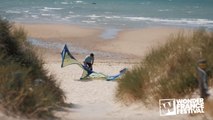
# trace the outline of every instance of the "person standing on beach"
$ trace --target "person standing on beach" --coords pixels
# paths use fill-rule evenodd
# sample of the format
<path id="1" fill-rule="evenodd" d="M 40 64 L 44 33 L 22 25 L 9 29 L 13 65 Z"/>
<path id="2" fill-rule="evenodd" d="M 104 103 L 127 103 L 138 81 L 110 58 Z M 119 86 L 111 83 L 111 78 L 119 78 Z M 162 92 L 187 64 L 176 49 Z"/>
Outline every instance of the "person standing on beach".
<path id="1" fill-rule="evenodd" d="M 92 71 L 93 70 L 93 66 L 92 68 L 94 61 L 94 54 L 92 52 L 91 54 L 86 56 L 84 60 L 84 66 L 88 68 L 88 69 Z"/>
<path id="2" fill-rule="evenodd" d="M 198 64 L 197 67 L 198 80 L 200 93 L 200 97 L 205 99 L 209 96 L 208 91 L 208 81 L 207 66 L 207 61 L 204 59 L 200 59 L 202 60 L 199 60 L 197 64 Z"/>

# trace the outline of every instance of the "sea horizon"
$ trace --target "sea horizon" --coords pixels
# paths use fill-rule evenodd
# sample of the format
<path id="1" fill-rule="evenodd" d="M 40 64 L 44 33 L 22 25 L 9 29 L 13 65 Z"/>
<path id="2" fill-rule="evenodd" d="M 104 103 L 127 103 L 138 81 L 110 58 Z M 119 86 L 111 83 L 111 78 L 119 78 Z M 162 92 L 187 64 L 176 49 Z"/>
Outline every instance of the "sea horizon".
<path id="1" fill-rule="evenodd" d="M 128 28 L 141 28 L 153 26 L 165 26 L 193 28 L 204 28 L 212 30 L 213 28 L 213 15 L 212 11 L 213 1 L 209 0 L 186 0 L 188 1 L 180 0 L 135 0 L 131 1 L 125 0 L 119 0 L 115 1 L 111 0 L 106 1 L 102 0 L 47 0 L 43 1 L 39 0 L 38 1 L 28 0 L 18 0 L 10 1 L 2 0 L 0 7 L 0 16 L 3 18 L 13 22 L 30 23 L 53 23 L 79 25 L 91 27 L 100 27 L 117 29 Z"/>

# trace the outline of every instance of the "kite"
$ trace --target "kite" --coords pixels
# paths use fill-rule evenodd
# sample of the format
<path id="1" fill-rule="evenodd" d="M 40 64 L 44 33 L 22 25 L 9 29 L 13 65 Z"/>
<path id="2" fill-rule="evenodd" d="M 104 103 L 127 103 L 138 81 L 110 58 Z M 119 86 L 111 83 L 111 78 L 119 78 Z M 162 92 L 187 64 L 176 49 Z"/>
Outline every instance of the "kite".
<path id="1" fill-rule="evenodd" d="M 61 65 L 61 69 L 62 67 L 66 67 L 66 66 L 75 64 L 79 66 L 81 69 L 82 67 L 83 72 L 80 79 L 82 80 L 87 79 L 95 79 L 93 78 L 102 79 L 106 79 L 108 81 L 112 81 L 122 76 L 127 70 L 127 68 L 125 68 L 121 70 L 120 71 L 118 74 L 112 76 L 106 75 L 102 73 L 89 70 L 88 68 L 75 59 L 75 57 L 73 57 L 73 56 L 70 52 L 66 44 L 65 45 L 61 53 L 62 62 Z"/>

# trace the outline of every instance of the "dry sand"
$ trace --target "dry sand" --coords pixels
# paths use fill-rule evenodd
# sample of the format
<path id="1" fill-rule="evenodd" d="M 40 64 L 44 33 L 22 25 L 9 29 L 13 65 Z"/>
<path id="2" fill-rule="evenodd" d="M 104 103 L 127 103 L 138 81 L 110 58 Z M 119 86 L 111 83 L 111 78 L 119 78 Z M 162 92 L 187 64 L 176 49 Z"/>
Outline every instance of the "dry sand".
<path id="1" fill-rule="evenodd" d="M 74 65 L 63 68 L 60 68 L 61 61 L 60 60 L 60 51 L 56 52 L 49 52 L 52 53 L 48 55 L 49 51 L 45 51 L 43 56 L 46 61 L 45 67 L 50 71 L 50 74 L 54 74 L 61 85 L 61 87 L 65 92 L 67 97 L 66 102 L 69 105 L 58 111 L 55 111 L 55 115 L 63 120 L 144 120 L 168 120 L 173 119 L 178 120 L 201 119 L 205 116 L 197 116 L 181 115 L 169 117 L 160 117 L 158 107 L 155 107 L 151 109 L 144 107 L 144 105 L 140 103 L 136 103 L 132 105 L 126 106 L 120 103 L 116 100 L 115 96 L 117 85 L 116 81 L 95 80 L 87 81 L 79 81 L 82 71 L 78 66 Z M 111 59 L 106 61 L 104 57 L 97 60 L 94 65 L 94 69 L 95 71 L 104 73 L 108 75 L 112 75 L 117 74 L 119 70 L 123 68 L 127 68 L 131 69 L 136 63 L 131 61 L 131 59 L 137 59 L 139 62 L 143 56 L 148 52 L 148 50 L 154 46 L 165 43 L 165 42 L 171 33 L 176 33 L 180 31 L 180 29 L 174 28 L 152 28 L 128 30 L 123 30 L 118 33 L 113 39 L 106 40 L 100 37 L 100 36 L 104 30 L 99 29 L 95 28 L 89 28 L 67 25 L 45 24 L 16 24 L 19 26 L 23 26 L 27 31 L 29 36 L 35 38 L 41 39 L 45 41 L 60 42 L 67 42 L 71 43 L 75 46 L 86 49 L 96 51 L 108 52 L 117 53 L 122 53 L 123 57 L 122 60 L 114 59 L 112 55 Z M 82 58 L 77 56 L 77 59 L 80 59 L 82 62 Z M 0 114 L 0 119 L 5 117 Z"/>
<path id="2" fill-rule="evenodd" d="M 152 48 L 156 47 L 156 46 L 164 44 L 172 34 L 176 34 L 182 31 L 184 31 L 183 30 L 175 28 L 169 28 L 151 27 L 153 28 L 138 29 L 134 29 L 121 31 L 117 38 L 107 41 L 105 45 L 99 46 L 99 49 L 103 50 L 116 52 L 121 53 L 129 54 L 139 56 L 143 56 Z"/>
<path id="3" fill-rule="evenodd" d="M 108 51 L 116 53 L 122 53 L 128 55 L 140 57 L 144 56 L 150 49 L 156 46 L 164 44 L 172 34 L 176 34 L 183 31 L 184 31 L 188 33 L 191 31 L 188 29 L 187 30 L 177 28 L 159 27 L 154 27 L 142 29 L 130 29 L 120 30 L 117 35 L 113 36 L 115 37 L 111 39 L 103 39 L 100 34 L 103 34 L 105 30 L 104 29 L 96 28 L 91 28 L 59 24 L 17 24 L 15 25 L 24 27 L 30 37 L 41 39 L 43 40 L 54 41 L 69 42 L 76 46 L 83 48 L 95 50 Z"/>

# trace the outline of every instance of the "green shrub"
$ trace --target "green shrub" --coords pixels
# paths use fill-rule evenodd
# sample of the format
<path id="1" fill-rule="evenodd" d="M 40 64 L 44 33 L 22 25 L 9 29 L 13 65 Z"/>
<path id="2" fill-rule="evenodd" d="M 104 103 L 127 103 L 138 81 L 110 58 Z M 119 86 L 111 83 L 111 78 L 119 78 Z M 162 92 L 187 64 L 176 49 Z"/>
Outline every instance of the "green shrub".
<path id="1" fill-rule="evenodd" d="M 207 32 L 204 30 L 197 30 L 191 36 L 187 36 L 182 33 L 180 33 L 169 38 L 168 42 L 164 45 L 150 51 L 150 53 L 145 56 L 140 65 L 134 68 L 126 74 L 124 76 L 121 80 L 118 81 L 118 87 L 116 95 L 119 100 L 126 102 L 130 100 L 141 100 L 144 102 L 156 101 L 157 103 L 159 99 L 172 98 L 182 98 L 193 93 L 197 89 L 198 83 L 196 77 L 196 64 L 198 59 L 203 58 L 207 59 L 209 66 L 213 65 L 213 32 Z"/>
<path id="2" fill-rule="evenodd" d="M 23 29 L 24 28 L 14 28 L 12 24 L 5 20 L 0 20 L 0 104 L 9 110 L 19 114 L 23 114 L 29 117 L 41 117 L 48 116 L 52 115 L 51 110 L 64 103 L 65 96 L 63 91 L 59 87 L 55 80 L 54 76 L 46 74 L 48 73 L 43 67 L 44 62 L 37 56 L 33 50 L 33 47 L 28 44 L 26 40 L 27 36 Z"/>

